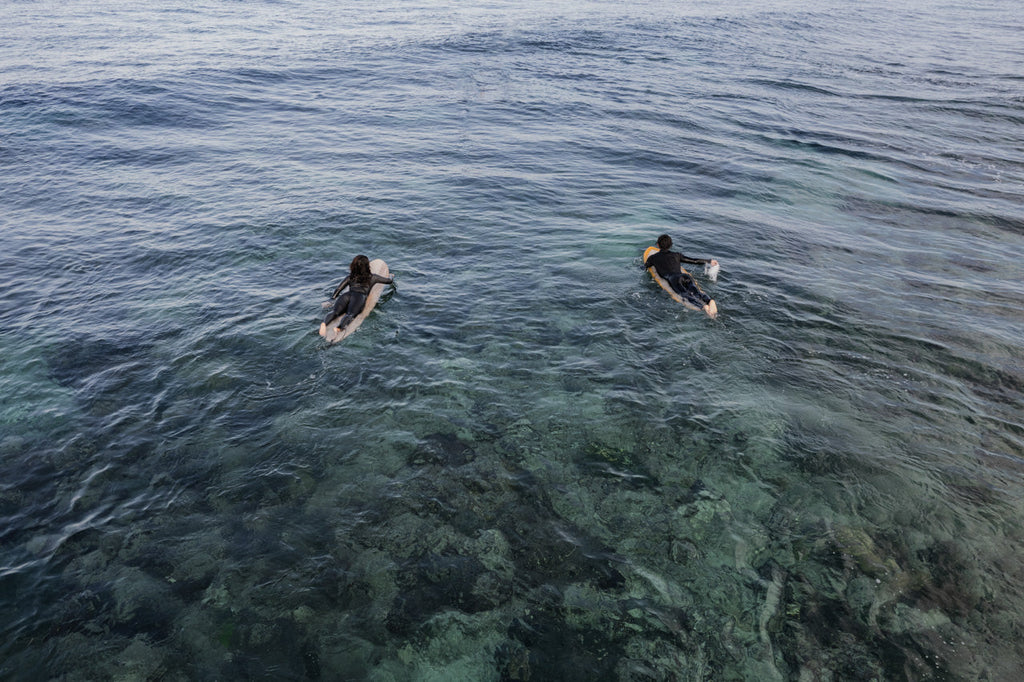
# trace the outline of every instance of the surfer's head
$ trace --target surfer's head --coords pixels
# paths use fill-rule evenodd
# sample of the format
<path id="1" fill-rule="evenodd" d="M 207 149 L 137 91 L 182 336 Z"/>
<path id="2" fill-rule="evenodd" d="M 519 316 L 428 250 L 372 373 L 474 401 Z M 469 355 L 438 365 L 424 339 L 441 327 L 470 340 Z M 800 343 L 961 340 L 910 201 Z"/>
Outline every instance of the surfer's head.
<path id="1" fill-rule="evenodd" d="M 671 248 L 673 243 L 671 238 L 666 233 L 658 237 L 657 246 L 662 250 L 667 250 Z"/>
<path id="2" fill-rule="evenodd" d="M 350 265 L 350 277 L 355 280 L 363 283 L 368 282 L 371 278 L 371 274 L 368 257 L 360 254 L 353 259 Z"/>

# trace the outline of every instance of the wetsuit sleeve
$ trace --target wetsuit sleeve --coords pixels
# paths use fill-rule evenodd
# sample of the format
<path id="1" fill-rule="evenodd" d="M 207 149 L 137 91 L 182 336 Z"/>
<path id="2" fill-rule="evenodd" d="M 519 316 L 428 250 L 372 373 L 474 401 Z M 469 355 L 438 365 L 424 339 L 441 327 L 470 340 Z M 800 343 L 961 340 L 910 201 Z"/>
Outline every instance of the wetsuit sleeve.
<path id="1" fill-rule="evenodd" d="M 659 266 L 664 260 L 664 252 L 660 251 L 657 251 L 647 258 L 643 265 L 644 269 L 653 267 L 660 272 L 663 268 Z"/>
<path id="2" fill-rule="evenodd" d="M 333 299 L 337 297 L 349 282 L 350 278 L 349 276 L 346 276 L 337 287 L 334 291 L 331 297 Z"/>
<path id="3" fill-rule="evenodd" d="M 692 264 L 708 264 L 711 262 L 710 259 L 706 259 L 690 258 L 684 255 L 680 254 L 680 261 L 685 263 Z"/>
<path id="4" fill-rule="evenodd" d="M 374 273 L 372 276 L 371 286 L 379 283 L 384 284 L 392 284 L 394 279 L 393 277 L 383 277 Z"/>

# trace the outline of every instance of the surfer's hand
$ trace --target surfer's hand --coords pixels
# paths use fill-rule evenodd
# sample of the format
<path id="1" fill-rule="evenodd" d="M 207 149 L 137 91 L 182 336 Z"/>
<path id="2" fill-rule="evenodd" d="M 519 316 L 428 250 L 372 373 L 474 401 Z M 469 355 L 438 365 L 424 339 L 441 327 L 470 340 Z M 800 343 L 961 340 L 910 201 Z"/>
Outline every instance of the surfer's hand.
<path id="1" fill-rule="evenodd" d="M 715 259 L 711 259 L 709 264 L 713 266 L 718 265 L 718 261 Z"/>

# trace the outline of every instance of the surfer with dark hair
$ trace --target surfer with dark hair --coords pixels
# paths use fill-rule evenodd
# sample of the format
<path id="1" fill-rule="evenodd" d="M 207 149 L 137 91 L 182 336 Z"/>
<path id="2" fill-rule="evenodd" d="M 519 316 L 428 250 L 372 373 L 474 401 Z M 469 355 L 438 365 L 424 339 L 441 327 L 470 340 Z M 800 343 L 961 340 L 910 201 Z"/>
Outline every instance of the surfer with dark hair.
<path id="1" fill-rule="evenodd" d="M 321 334 L 325 333 L 327 324 L 335 317 L 342 316 L 334 328 L 334 332 L 339 332 L 347 326 L 349 322 L 361 312 L 365 304 L 371 288 L 377 284 L 393 284 L 393 277 L 383 277 L 371 272 L 368 257 L 364 255 L 358 255 L 351 261 L 349 275 L 343 279 L 333 292 L 331 298 L 336 299 L 332 310 L 325 318 L 321 326 Z M 341 293 L 347 285 L 348 291 Z"/>
<path id="2" fill-rule="evenodd" d="M 714 259 L 705 259 L 691 258 L 670 250 L 673 244 L 672 239 L 666 234 L 662 234 L 657 241 L 659 251 L 647 258 L 644 264 L 645 268 L 654 267 L 658 275 L 663 279 L 668 282 L 674 291 L 697 307 L 714 316 L 714 312 L 708 307 L 713 303 L 711 298 L 698 287 L 692 276 L 681 268 L 681 263 L 694 264 L 707 264 L 714 266 L 719 263 Z"/>

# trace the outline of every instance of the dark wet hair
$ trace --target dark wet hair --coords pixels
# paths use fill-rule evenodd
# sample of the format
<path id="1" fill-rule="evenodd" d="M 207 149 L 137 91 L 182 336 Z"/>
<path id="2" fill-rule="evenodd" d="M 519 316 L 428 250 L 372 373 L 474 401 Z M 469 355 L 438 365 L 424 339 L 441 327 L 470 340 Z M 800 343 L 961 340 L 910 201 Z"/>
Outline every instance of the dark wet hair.
<path id="1" fill-rule="evenodd" d="M 369 260 L 367 256 L 361 254 L 354 257 L 350 265 L 350 276 L 351 280 L 363 285 L 370 285 L 372 274 L 369 267 Z"/>
<path id="2" fill-rule="evenodd" d="M 673 243 L 671 238 L 666 234 L 662 234 L 664 235 L 659 236 L 657 242 L 657 246 L 662 250 L 670 249 Z"/>

